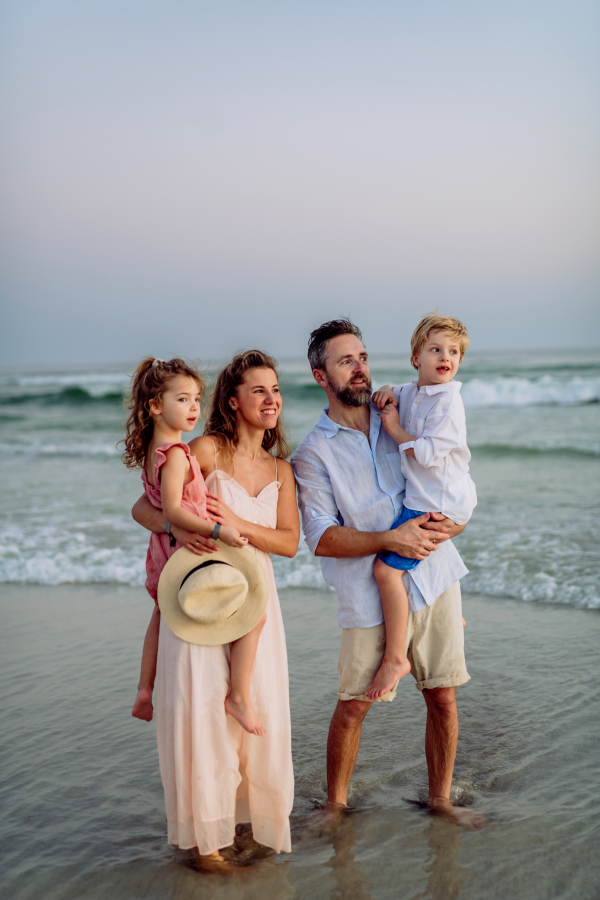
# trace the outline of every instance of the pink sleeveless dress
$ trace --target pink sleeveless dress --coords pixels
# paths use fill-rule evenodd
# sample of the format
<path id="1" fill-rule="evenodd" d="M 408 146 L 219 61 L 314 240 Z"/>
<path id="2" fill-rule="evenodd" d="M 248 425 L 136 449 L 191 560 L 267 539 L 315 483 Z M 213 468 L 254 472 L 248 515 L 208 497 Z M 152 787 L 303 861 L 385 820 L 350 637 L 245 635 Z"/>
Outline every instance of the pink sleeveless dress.
<path id="1" fill-rule="evenodd" d="M 261 634 L 251 680 L 251 698 L 267 734 L 261 738 L 248 733 L 225 711 L 224 702 L 230 686 L 229 646 L 199 646 L 179 639 L 161 622 L 155 697 L 158 750 L 167 814 L 169 842 L 183 848 L 197 847 L 203 855 L 233 844 L 236 823 L 250 820 L 255 840 L 278 851 L 291 851 L 289 818 L 293 801 L 294 780 L 291 751 L 288 668 L 284 629 L 270 555 L 249 544 L 245 551 L 255 554 L 265 568 L 269 589 L 266 623 Z M 273 529 L 277 527 L 278 480 L 267 485 L 256 498 L 249 495 L 244 488 L 222 470 L 215 470 L 206 480 L 207 488 L 218 495 L 239 517 Z"/>
<path id="2" fill-rule="evenodd" d="M 178 446 L 184 449 L 191 467 L 192 479 L 184 485 L 181 506 L 203 519 L 209 519 L 206 503 L 206 487 L 197 458 L 191 455 L 187 443 L 167 443 L 156 449 L 153 477 L 154 485 L 150 483 L 143 469 L 141 476 L 145 492 L 153 506 L 162 509 L 160 481 L 160 470 L 166 461 L 166 452 L 172 447 Z M 145 585 L 151 597 L 157 602 L 157 589 L 160 575 L 167 561 L 182 545 L 178 542 L 171 548 L 169 535 L 152 533 L 150 539 L 146 560 L 147 577 Z"/>

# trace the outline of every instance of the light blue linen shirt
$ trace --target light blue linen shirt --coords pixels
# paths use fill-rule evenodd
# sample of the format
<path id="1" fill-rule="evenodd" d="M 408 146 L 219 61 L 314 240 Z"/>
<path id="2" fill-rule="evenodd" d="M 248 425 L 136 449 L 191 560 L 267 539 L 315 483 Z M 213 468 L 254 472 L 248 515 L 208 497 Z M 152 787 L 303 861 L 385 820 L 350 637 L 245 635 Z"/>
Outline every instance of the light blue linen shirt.
<path id="1" fill-rule="evenodd" d="M 405 486 L 398 443 L 382 428 L 379 410 L 370 403 L 370 442 L 362 432 L 336 424 L 327 416 L 328 408 L 324 410 L 318 422 L 298 447 L 291 460 L 297 482 L 304 535 L 310 550 L 314 553 L 323 534 L 330 526 L 339 525 L 366 532 L 387 530 L 402 510 Z M 324 557 L 320 559 L 324 580 L 335 588 L 338 596 L 338 623 L 342 628 L 371 627 L 384 621 L 378 585 L 373 574 L 375 555 L 340 559 Z M 451 541 L 447 541 L 404 577 L 411 612 L 431 604 L 445 589 L 468 572 Z"/>

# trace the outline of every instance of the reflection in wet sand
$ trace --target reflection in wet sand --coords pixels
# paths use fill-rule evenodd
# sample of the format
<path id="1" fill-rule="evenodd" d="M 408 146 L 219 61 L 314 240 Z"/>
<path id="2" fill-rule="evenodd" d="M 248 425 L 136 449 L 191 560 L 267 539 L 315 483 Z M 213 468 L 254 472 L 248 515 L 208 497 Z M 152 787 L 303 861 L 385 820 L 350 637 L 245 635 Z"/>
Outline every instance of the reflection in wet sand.
<path id="1" fill-rule="evenodd" d="M 352 851 L 359 840 L 352 814 L 346 814 L 338 819 L 331 833 L 331 842 L 334 853 L 324 865 L 331 868 L 336 883 L 329 895 L 332 900 L 372 900 L 371 894 L 363 888 L 363 876 Z"/>
<path id="2" fill-rule="evenodd" d="M 457 865 L 459 850 L 462 838 L 461 828 L 445 820 L 432 817 L 427 827 L 427 836 L 429 851 L 425 867 L 428 876 L 426 889 L 424 893 L 420 895 L 419 900 L 457 900 L 467 877 L 467 868 Z"/>

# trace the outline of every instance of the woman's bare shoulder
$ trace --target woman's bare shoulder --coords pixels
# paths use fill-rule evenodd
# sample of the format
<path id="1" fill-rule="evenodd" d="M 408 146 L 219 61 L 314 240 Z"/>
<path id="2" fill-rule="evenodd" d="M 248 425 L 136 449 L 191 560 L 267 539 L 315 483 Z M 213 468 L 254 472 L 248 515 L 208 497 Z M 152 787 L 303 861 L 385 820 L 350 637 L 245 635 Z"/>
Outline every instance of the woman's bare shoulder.
<path id="1" fill-rule="evenodd" d="M 218 449 L 218 444 L 216 440 L 209 436 L 204 435 L 193 439 L 189 444 L 190 451 L 198 460 L 203 469 L 203 461 L 214 466 L 215 448 L 215 443 Z"/>
<path id="2" fill-rule="evenodd" d="M 293 481 L 294 477 L 293 470 L 291 465 L 288 461 L 278 457 L 277 459 L 278 475 L 278 479 L 282 484 L 285 480 L 290 479 Z"/>

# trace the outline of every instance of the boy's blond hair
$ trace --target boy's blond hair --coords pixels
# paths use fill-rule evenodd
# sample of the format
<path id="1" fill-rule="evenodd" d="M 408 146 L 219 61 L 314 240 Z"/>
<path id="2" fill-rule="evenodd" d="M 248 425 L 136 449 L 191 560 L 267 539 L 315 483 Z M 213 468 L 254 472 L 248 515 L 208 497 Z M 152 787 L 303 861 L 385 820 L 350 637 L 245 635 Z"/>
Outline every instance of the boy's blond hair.
<path id="1" fill-rule="evenodd" d="M 417 370 L 413 357 L 419 354 L 433 331 L 442 330 L 449 333 L 456 338 L 460 349 L 460 362 L 462 362 L 466 350 L 469 344 L 469 340 L 466 328 L 458 319 L 440 315 L 433 311 L 421 320 L 413 333 L 411 340 L 411 365 Z"/>

